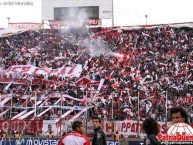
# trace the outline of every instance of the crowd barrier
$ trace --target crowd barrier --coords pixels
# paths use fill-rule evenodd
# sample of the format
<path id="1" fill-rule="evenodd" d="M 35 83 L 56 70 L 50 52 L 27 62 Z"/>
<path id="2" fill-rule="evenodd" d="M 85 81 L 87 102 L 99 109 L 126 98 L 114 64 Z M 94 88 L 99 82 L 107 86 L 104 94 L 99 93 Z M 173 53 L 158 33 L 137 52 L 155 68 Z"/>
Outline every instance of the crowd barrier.
<path id="1" fill-rule="evenodd" d="M 18 139 L 12 138 L 1 138 L 0 143 L 0 145 L 57 145 L 59 140 L 59 138 L 54 138 L 50 139 L 46 138 L 22 138 Z M 107 145 L 119 145 L 118 141 L 112 140 L 107 140 Z"/>
<path id="2" fill-rule="evenodd" d="M 58 139 L 52 138 L 54 139 L 42 138 L 21 138 L 17 139 L 13 138 L 8 138 L 4 139 L 1 139 L 0 144 L 1 145 L 56 145 L 58 144 L 58 140 L 60 139 L 56 138 Z"/>
<path id="3" fill-rule="evenodd" d="M 57 145 L 59 140 L 59 138 L 51 138 L 53 139 L 45 138 L 21 138 L 17 139 L 13 138 L 4 138 L 6 139 L 1 138 L 0 141 L 0 145 Z M 142 140 L 121 139 L 120 142 L 119 142 L 115 140 L 107 140 L 107 145 L 143 145 L 143 141 Z"/>

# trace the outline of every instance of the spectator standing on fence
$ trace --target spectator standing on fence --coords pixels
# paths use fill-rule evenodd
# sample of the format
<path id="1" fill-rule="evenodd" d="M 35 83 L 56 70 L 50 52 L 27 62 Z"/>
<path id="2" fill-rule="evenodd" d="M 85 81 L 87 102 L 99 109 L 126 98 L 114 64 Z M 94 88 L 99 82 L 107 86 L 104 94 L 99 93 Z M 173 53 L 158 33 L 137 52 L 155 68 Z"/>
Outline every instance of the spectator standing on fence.
<path id="1" fill-rule="evenodd" d="M 158 124 L 156 120 L 152 118 L 149 118 L 145 119 L 145 120 L 142 125 L 143 130 L 146 134 L 146 137 L 144 139 L 144 145 L 161 145 L 161 143 L 157 140 L 156 136 L 158 135 L 159 131 L 159 129 Z"/>
<path id="2" fill-rule="evenodd" d="M 58 145 L 90 145 L 90 141 L 89 138 L 88 138 L 84 135 L 85 129 L 85 128 L 82 122 L 78 121 L 75 121 L 72 126 L 73 131 L 69 133 L 68 133 L 62 137 L 58 143 Z"/>
<path id="3" fill-rule="evenodd" d="M 104 132 L 101 127 L 101 119 L 98 117 L 94 117 L 92 120 L 93 125 L 94 133 L 92 141 L 92 145 L 107 145 L 106 141 L 106 137 Z"/>

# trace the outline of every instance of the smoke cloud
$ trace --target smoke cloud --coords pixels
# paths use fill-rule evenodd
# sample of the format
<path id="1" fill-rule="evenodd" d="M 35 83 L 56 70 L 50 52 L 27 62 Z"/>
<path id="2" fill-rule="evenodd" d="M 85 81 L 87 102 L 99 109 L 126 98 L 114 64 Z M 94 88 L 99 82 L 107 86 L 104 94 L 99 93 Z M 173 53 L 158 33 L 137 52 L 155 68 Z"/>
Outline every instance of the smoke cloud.
<path id="1" fill-rule="evenodd" d="M 102 38 L 98 37 L 97 38 L 93 38 L 86 28 L 86 23 L 88 19 L 88 14 L 86 11 L 86 10 L 78 8 L 70 8 L 70 9 L 62 15 L 67 15 L 67 16 L 69 20 L 63 20 L 65 21 L 63 22 L 70 21 L 67 23 L 69 23 L 68 27 L 61 30 L 62 33 L 69 33 L 70 30 L 70 35 L 68 35 L 68 38 L 64 38 L 66 39 L 62 41 L 65 42 L 67 41 L 73 45 L 76 43 L 83 48 L 87 48 L 86 49 L 85 53 L 89 53 L 92 57 L 98 57 L 102 55 L 103 55 L 106 57 L 112 57 L 110 56 L 119 57 L 123 57 L 123 55 L 116 53 L 112 51 L 114 46 L 111 44 L 110 44 Z M 81 40 L 83 35 L 84 35 L 85 39 L 83 41 Z M 79 41 L 81 41 L 81 43 L 77 43 Z M 66 17 L 64 18 L 66 19 Z"/>
<path id="2" fill-rule="evenodd" d="M 88 48 L 89 52 L 92 57 L 99 57 L 100 55 L 104 55 L 106 57 L 113 57 L 111 56 L 122 58 L 123 56 L 124 55 L 111 51 L 113 50 L 112 47 L 114 47 L 114 46 L 110 44 L 101 38 L 100 37 L 98 38 L 94 38 L 96 39 L 92 38 L 86 39 L 83 41 L 83 45 L 87 48 Z"/>
<path id="3" fill-rule="evenodd" d="M 88 15 L 86 11 L 86 10 L 78 8 L 79 7 L 72 7 L 74 8 L 69 8 L 68 10 L 63 12 L 62 16 L 63 16 L 62 20 L 64 20 L 64 27 L 67 28 L 79 28 L 86 27 L 86 22 L 88 19 Z"/>

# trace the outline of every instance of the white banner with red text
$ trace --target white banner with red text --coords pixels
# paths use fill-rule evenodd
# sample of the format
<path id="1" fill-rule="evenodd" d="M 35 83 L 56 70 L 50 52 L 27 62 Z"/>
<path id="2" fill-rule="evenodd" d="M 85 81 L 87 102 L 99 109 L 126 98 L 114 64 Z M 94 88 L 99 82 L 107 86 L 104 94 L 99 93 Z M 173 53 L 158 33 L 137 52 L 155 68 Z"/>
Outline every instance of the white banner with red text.
<path id="1" fill-rule="evenodd" d="M 9 23 L 9 28 L 16 29 L 25 29 L 30 30 L 28 29 L 33 30 L 43 29 L 43 24 L 41 23 Z"/>
<path id="2" fill-rule="evenodd" d="M 48 75 L 52 76 L 53 75 L 67 77 L 79 77 L 82 71 L 82 65 L 80 64 L 75 64 L 74 66 L 64 67 L 64 66 L 60 68 L 56 69 L 51 69 L 41 68 L 31 65 L 14 65 L 8 68 L 5 72 L 6 75 L 21 75 L 25 74 L 32 75 Z"/>

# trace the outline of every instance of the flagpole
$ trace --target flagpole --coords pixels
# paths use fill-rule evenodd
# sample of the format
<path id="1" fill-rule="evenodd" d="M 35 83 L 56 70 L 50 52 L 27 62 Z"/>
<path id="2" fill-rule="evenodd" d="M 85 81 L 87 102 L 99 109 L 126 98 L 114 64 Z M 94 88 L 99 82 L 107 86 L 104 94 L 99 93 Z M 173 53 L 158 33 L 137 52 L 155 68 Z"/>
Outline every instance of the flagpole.
<path id="1" fill-rule="evenodd" d="M 139 113 L 140 102 L 139 101 L 140 101 L 139 96 L 139 84 L 137 84 L 137 91 L 138 95 L 137 93 L 138 97 L 138 107 L 137 106 L 138 110 L 137 113 L 138 111 L 137 115 L 138 125 L 137 132 L 137 136 L 139 139 L 139 122 L 140 118 Z"/>
<path id="2" fill-rule="evenodd" d="M 166 121 L 165 119 L 166 126 L 167 128 L 167 120 L 168 110 L 167 112 L 168 108 L 168 102 L 167 89 L 165 94 L 166 96 L 166 101 L 165 106 L 166 110 L 165 114 L 166 112 L 166 118 L 165 116 Z"/>
<path id="3" fill-rule="evenodd" d="M 112 100 L 112 106 L 111 104 L 112 110 L 111 108 L 112 112 L 112 121 L 114 117 L 114 108 L 113 110 L 114 97 L 115 93 L 113 91 Z"/>
<path id="4" fill-rule="evenodd" d="M 11 103 L 10 108 L 11 106 L 10 115 L 9 124 L 11 124 L 12 113 L 13 103 L 13 99 L 12 101 L 13 97 L 13 93 L 12 92 L 11 99 Z M 11 125 L 9 125 L 9 132 L 11 129 Z M 10 140 L 10 137 L 9 138 Z"/>
<path id="5" fill-rule="evenodd" d="M 63 99 L 63 96 L 61 91 L 59 89 L 61 97 L 61 101 L 60 106 L 61 114 L 63 114 L 62 109 L 63 103 L 62 105 L 63 101 L 62 103 Z"/>
<path id="6" fill-rule="evenodd" d="M 34 117 L 36 120 L 36 114 L 37 116 L 36 110 L 37 112 L 37 105 L 36 107 L 37 101 L 37 92 L 35 90 L 35 110 Z"/>
<path id="7" fill-rule="evenodd" d="M 10 17 L 7 17 L 8 23 L 8 27 L 9 29 L 9 25 Z"/>
<path id="8" fill-rule="evenodd" d="M 87 122 L 88 114 L 87 113 L 88 113 L 87 109 L 88 103 L 87 104 L 87 99 L 88 95 L 87 97 L 88 93 L 86 89 L 86 134 L 87 136 L 87 128 L 88 126 Z"/>
<path id="9" fill-rule="evenodd" d="M 30 98 L 26 97 L 26 105 L 24 104 L 26 107 L 27 110 L 28 99 Z M 28 85 L 24 93 L 24 96 L 26 94 L 28 89 L 30 85 Z M 30 89 L 29 88 L 29 90 L 30 90 Z M 30 93 L 29 94 L 30 96 Z"/>
<path id="10" fill-rule="evenodd" d="M 64 113 L 62 112 L 63 110 L 62 111 L 63 101 L 62 103 L 63 99 L 63 96 L 61 90 L 59 89 L 61 97 L 61 98 L 60 102 L 61 100 L 60 107 L 61 112 L 60 116 Z M 60 135 L 63 135 L 61 134 L 62 126 L 62 122 L 61 124 L 62 120 L 59 124 L 60 128 Z M 57 127 L 57 129 L 58 129 L 58 128 Z M 58 131 L 57 130 L 57 132 L 58 132 Z"/>
<path id="11" fill-rule="evenodd" d="M 112 99 L 112 107 L 111 105 L 112 109 L 111 108 L 112 112 L 112 127 L 114 125 L 114 121 L 113 123 L 114 117 L 114 111 L 113 106 L 115 94 L 115 92 L 113 92 Z M 114 133 L 115 132 L 112 132 L 112 137 Z"/>
<path id="12" fill-rule="evenodd" d="M 32 91 L 33 93 L 31 86 L 32 88 L 32 78 L 30 81 L 29 91 L 29 95 L 30 96 L 26 97 L 26 102 L 27 102 L 27 99 L 31 100 Z M 27 111 L 27 105 L 28 103 L 26 103 L 26 111 Z"/>
<path id="13" fill-rule="evenodd" d="M 13 94 L 12 92 L 11 100 L 11 104 L 10 108 L 11 106 L 10 115 L 10 120 L 12 118 L 12 114 L 13 102 Z"/>
<path id="14" fill-rule="evenodd" d="M 2 94 L 0 94 L 0 104 L 2 100 Z"/>
<path id="15" fill-rule="evenodd" d="M 34 116 L 35 120 L 33 121 L 36 121 L 37 111 L 37 104 L 36 106 L 37 102 L 37 89 L 35 92 L 35 111 Z M 34 127 L 34 132 L 36 135 L 36 130 L 37 132 L 35 125 Z"/>

